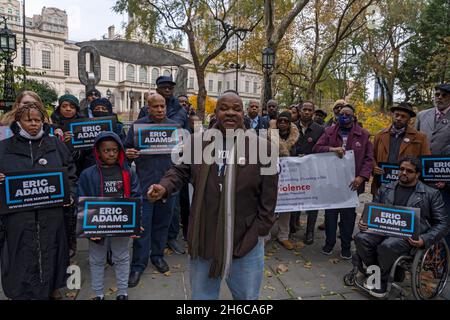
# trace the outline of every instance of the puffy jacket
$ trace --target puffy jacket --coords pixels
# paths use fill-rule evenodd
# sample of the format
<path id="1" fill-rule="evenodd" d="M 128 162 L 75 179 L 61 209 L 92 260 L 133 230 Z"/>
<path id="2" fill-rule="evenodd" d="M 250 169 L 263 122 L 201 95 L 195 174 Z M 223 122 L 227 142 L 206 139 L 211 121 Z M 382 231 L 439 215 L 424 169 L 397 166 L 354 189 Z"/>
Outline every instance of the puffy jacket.
<path id="1" fill-rule="evenodd" d="M 420 234 L 425 243 L 425 247 L 428 248 L 435 243 L 444 237 L 448 232 L 447 216 L 445 212 L 444 202 L 439 190 L 430 187 L 419 181 L 416 186 L 415 191 L 411 194 L 406 207 L 411 207 L 420 208 Z M 395 194 L 395 190 L 399 182 L 396 182 L 382 186 L 379 191 L 378 195 L 374 197 L 374 202 L 390 205 L 394 205 Z"/>
<path id="2" fill-rule="evenodd" d="M 86 169 L 81 173 L 78 185 L 78 196 L 103 197 L 103 189 L 102 185 L 103 179 L 101 168 L 100 169 L 101 163 L 96 147 L 100 139 L 111 137 L 117 142 L 120 148 L 119 157 L 119 164 L 122 170 L 122 175 L 124 183 L 124 197 L 126 198 L 130 197 L 137 198 L 141 197 L 141 192 L 139 182 L 137 176 L 130 168 L 126 160 L 124 148 L 121 140 L 117 134 L 110 132 L 101 132 L 96 138 L 93 149 L 93 153 L 96 160 L 96 164 Z"/>

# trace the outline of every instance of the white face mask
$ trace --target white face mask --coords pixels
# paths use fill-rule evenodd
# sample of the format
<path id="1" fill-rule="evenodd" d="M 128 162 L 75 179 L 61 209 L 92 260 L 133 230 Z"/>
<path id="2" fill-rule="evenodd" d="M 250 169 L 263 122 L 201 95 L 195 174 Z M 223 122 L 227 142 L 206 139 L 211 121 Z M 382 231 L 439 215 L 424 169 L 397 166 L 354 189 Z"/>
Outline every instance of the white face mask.
<path id="1" fill-rule="evenodd" d="M 37 140 L 41 139 L 44 134 L 43 128 L 43 124 L 41 127 L 39 132 L 34 136 L 31 135 L 27 132 L 21 127 L 20 122 L 17 122 L 18 127 L 19 125 L 20 130 L 19 135 L 29 140 Z"/>

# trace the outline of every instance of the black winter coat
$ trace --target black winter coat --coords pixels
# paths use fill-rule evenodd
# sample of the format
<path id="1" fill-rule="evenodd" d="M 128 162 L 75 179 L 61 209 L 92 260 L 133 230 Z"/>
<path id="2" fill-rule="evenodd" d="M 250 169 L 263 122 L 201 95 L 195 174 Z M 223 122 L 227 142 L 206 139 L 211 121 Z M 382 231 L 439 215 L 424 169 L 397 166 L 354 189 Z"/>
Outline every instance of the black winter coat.
<path id="1" fill-rule="evenodd" d="M 3 289 L 6 296 L 12 299 L 47 299 L 54 290 L 65 286 L 66 272 L 69 263 L 68 246 L 64 224 L 63 207 L 33 210 L 2 215 L 0 218 L 5 230 L 5 240 L 1 253 L 1 277 Z M 42 139 L 35 141 L 27 140 L 19 135 L 17 124 L 13 122 L 11 126 L 14 136 L 0 142 L 0 172 L 5 173 L 19 170 L 67 167 L 71 193 L 75 199 L 76 191 L 76 170 L 69 150 L 58 138 L 48 135 L 49 127 L 45 124 L 46 132 Z M 45 167 L 38 163 L 40 159 L 47 159 Z"/>

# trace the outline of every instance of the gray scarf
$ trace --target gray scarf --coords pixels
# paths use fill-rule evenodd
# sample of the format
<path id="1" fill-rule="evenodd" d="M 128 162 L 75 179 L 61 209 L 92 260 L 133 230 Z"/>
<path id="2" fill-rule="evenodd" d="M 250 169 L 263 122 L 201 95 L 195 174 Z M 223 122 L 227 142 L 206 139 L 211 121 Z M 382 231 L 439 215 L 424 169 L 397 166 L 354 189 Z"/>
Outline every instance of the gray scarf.
<path id="1" fill-rule="evenodd" d="M 20 130 L 19 135 L 26 139 L 31 140 L 38 140 L 42 138 L 44 134 L 43 126 L 41 126 L 41 128 L 37 135 L 33 136 L 31 135 L 22 128 L 19 122 L 17 122 L 18 127 L 19 125 Z"/>

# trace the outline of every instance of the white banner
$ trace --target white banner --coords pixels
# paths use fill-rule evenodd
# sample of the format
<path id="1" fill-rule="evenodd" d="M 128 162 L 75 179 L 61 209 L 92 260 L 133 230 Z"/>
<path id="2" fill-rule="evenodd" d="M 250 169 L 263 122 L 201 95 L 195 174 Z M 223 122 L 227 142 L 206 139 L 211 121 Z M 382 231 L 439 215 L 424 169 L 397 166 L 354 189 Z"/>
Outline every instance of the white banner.
<path id="1" fill-rule="evenodd" d="M 302 157 L 283 157 L 279 159 L 279 177 L 277 206 L 275 211 L 276 213 L 327 209 L 348 208 L 358 207 L 359 203 L 357 192 L 351 190 L 349 186 L 355 177 L 355 164 L 353 151 L 347 151 L 343 159 L 338 158 L 335 153 L 326 153 L 314 154 Z"/>

